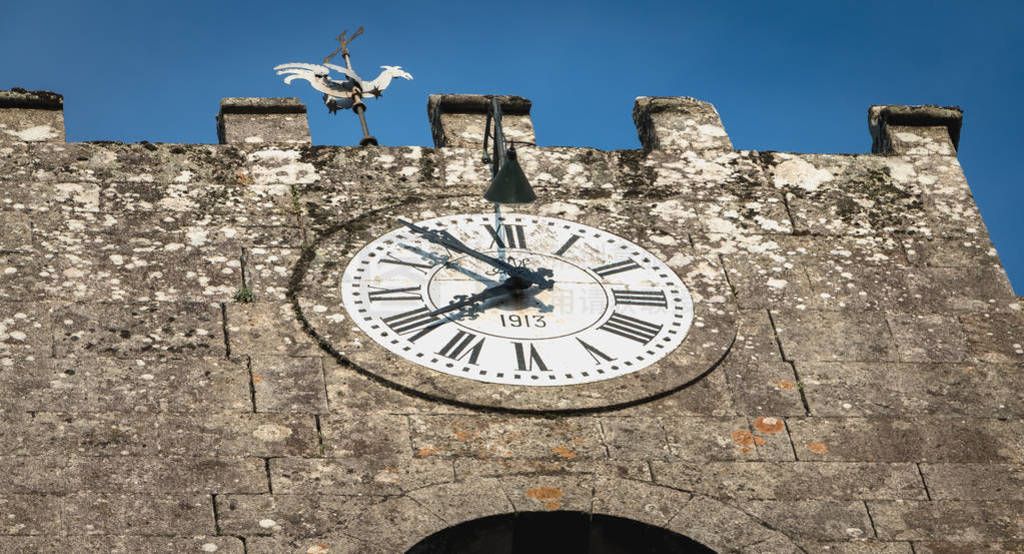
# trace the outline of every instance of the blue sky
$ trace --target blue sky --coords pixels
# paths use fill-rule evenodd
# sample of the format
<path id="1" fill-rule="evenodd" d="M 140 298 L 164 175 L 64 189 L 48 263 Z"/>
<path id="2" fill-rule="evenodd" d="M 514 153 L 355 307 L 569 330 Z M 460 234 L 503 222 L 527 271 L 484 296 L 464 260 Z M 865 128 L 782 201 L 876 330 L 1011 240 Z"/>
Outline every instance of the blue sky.
<path id="1" fill-rule="evenodd" d="M 1017 241 L 1024 233 L 1024 188 L 1017 165 L 1024 147 L 1024 104 L 1019 100 L 1024 81 L 1024 4 L 1016 2 L 532 2 L 272 2 L 262 1 L 91 2 L 55 0 L 47 2 L 10 2 L 0 22 L 0 88 L 49 89 L 64 94 L 68 140 L 216 142 L 214 117 L 223 96 L 297 96 L 307 103 L 314 143 L 353 145 L 362 134 L 349 111 L 331 117 L 303 81 L 286 87 L 271 69 L 276 64 L 295 61 L 317 62 L 334 49 L 340 30 L 367 29 L 350 45 L 354 67 L 365 79 L 376 75 L 379 65 L 402 65 L 416 80 L 395 82 L 366 112 L 371 132 L 386 145 L 430 145 L 425 98 L 436 92 L 517 94 L 532 99 L 538 143 L 615 149 L 639 147 L 631 117 L 632 100 L 639 95 L 692 96 L 715 103 L 736 148 L 804 152 L 867 153 L 871 148 L 865 113 L 870 104 L 959 104 L 966 111 L 959 157 L 1001 258 L 1018 293 L 1024 293 L 1024 250 Z"/>

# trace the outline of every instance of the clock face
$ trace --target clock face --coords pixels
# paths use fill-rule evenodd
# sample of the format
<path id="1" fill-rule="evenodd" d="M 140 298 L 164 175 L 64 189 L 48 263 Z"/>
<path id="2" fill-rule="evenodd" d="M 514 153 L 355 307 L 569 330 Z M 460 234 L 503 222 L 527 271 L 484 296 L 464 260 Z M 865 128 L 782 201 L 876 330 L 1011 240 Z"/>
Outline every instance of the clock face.
<path id="1" fill-rule="evenodd" d="M 597 228 L 550 217 L 490 213 L 449 215 L 416 223 L 419 228 L 449 234 L 481 257 L 430 240 L 420 233 L 404 226 L 379 237 L 356 254 L 343 273 L 341 288 L 343 303 L 360 329 L 385 348 L 415 363 L 448 374 L 490 383 L 541 386 L 576 384 L 610 379 L 643 369 L 677 348 L 686 336 L 693 319 L 693 300 L 683 283 L 658 257 L 629 241 Z M 508 265 L 536 272 L 550 269 L 552 285 L 548 288 L 532 285 L 521 291 L 495 288 L 492 296 L 475 302 L 475 295 L 508 282 Z"/>

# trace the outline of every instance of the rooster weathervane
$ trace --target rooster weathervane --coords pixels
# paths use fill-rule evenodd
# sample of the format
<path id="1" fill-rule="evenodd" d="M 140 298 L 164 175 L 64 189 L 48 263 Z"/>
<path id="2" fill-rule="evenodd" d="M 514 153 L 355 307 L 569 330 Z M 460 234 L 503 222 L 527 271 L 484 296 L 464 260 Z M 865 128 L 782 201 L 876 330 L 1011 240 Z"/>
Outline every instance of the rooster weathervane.
<path id="1" fill-rule="evenodd" d="M 364 112 L 366 108 L 362 98 L 376 98 L 381 96 L 383 92 L 396 77 L 412 80 L 413 77 L 399 66 L 381 66 L 384 70 L 372 81 L 363 81 L 352 69 L 347 45 L 364 31 L 362 26 L 351 37 L 346 39 L 347 30 L 342 32 L 337 38 L 341 46 L 323 59 L 323 64 L 295 63 L 286 63 L 274 67 L 278 75 L 288 75 L 283 80 L 287 85 L 296 79 L 307 80 L 314 89 L 323 93 L 323 99 L 330 113 L 335 114 L 338 110 L 351 108 L 359 118 L 364 137 L 360 140 L 360 145 L 378 145 L 377 139 L 369 134 Z M 328 62 L 340 52 L 347 67 L 342 67 Z M 344 80 L 337 80 L 330 77 L 331 69 L 344 76 Z"/>

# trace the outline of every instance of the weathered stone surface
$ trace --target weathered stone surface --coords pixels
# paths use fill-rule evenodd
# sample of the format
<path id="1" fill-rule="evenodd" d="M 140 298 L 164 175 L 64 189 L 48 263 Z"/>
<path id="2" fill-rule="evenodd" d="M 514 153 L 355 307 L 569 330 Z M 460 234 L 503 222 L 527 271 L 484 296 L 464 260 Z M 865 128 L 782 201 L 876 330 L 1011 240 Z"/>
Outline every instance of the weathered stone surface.
<path id="1" fill-rule="evenodd" d="M 154 535 L 215 535 L 213 503 L 209 495 L 157 495 L 78 493 L 60 498 L 61 522 L 65 533 L 69 535 L 93 534 Z"/>
<path id="2" fill-rule="evenodd" d="M 142 304 L 72 304 L 55 309 L 52 317 L 54 322 L 53 337 L 56 357 L 78 357 L 109 356 L 132 359 L 137 356 L 172 357 L 195 356 L 223 356 L 225 352 L 220 306 L 196 302 L 172 303 L 152 303 Z"/>
<path id="3" fill-rule="evenodd" d="M 1022 463 L 1024 455 L 1018 445 L 1023 426 L 1020 420 L 981 419 L 946 417 L 923 417 L 918 419 L 814 418 L 788 418 L 787 423 L 798 459 L 812 461 L 939 462 Z"/>
<path id="4" fill-rule="evenodd" d="M 329 457 L 346 458 L 363 458 L 384 462 L 409 459 L 415 450 L 410 441 L 409 422 L 406 416 L 378 413 L 352 413 L 345 415 L 332 415 L 321 418 L 321 422 L 325 455 Z"/>
<path id="5" fill-rule="evenodd" d="M 219 412 L 249 412 L 253 409 L 249 387 L 248 371 L 244 364 L 220 358 L 203 357 L 186 360 L 128 360 L 112 358 L 56 359 L 43 359 L 32 362 L 24 361 L 9 368 L 0 368 L 0 381 L 6 394 L 10 397 L 8 406 L 26 411 L 107 412 L 152 412 L 189 413 L 200 410 Z"/>
<path id="6" fill-rule="evenodd" d="M 812 413 L 819 416 L 884 416 L 899 417 L 909 414 L 930 414 L 938 416 L 960 415 L 978 417 L 997 417 L 1018 416 L 1024 412 L 1024 400 L 1019 392 L 1024 384 L 1024 377 L 1017 366 L 1009 365 L 965 363 L 952 364 L 944 363 L 915 364 L 886 362 L 870 363 L 844 362 L 798 362 L 796 366 Z"/>
<path id="7" fill-rule="evenodd" d="M 911 464 L 797 462 L 713 462 L 700 464 L 652 461 L 651 464 L 655 482 L 675 488 L 722 499 L 751 500 L 804 500 L 927 499 L 916 465 Z"/>
<path id="8" fill-rule="evenodd" d="M 214 494 L 233 493 L 259 493 L 268 491 L 265 461 L 259 458 L 211 457 L 172 457 L 156 458 L 142 457 L 77 457 L 70 460 L 65 472 L 68 490 L 75 491 L 146 493 L 165 494 L 174 493 Z"/>
<path id="9" fill-rule="evenodd" d="M 270 477 L 275 493 L 292 494 L 350 494 L 395 495 L 429 485 L 453 481 L 454 476 L 451 460 L 431 459 L 406 459 L 394 461 L 377 461 L 374 457 L 343 458 L 342 459 L 276 458 L 270 460 Z"/>
<path id="10" fill-rule="evenodd" d="M 964 314 L 959 317 L 964 329 L 970 349 L 970 354 L 976 359 L 981 361 L 999 363 L 1018 363 L 1024 360 L 1024 318 L 1018 313 L 999 314 L 989 313 L 977 313 L 975 314 Z"/>
<path id="11" fill-rule="evenodd" d="M 587 417 L 565 417 L 546 419 L 527 419 L 511 420 L 490 416 L 448 416 L 418 415 L 409 417 L 414 452 L 421 454 L 432 450 L 441 456 L 468 456 L 484 458 L 591 459 L 607 457 L 606 451 L 601 439 L 600 430 L 596 419 Z"/>
<path id="12" fill-rule="evenodd" d="M 446 94 L 433 94 L 429 96 L 427 108 L 435 147 L 479 147 L 483 145 L 486 126 L 486 117 L 490 107 L 492 95 Z M 502 127 L 506 140 L 531 144 L 535 143 L 534 130 L 530 116 L 531 101 L 518 96 L 494 95 L 499 101 L 502 114 Z M 491 125 L 492 134 L 494 124 L 492 120 Z"/>
<path id="13" fill-rule="evenodd" d="M 800 546 L 807 554 L 912 554 L 916 551 L 912 547 L 910 542 L 886 542 L 874 540 L 857 540 L 848 542 L 824 541 L 798 541 Z"/>
<path id="14" fill-rule="evenodd" d="M 1005 464 L 919 464 L 932 500 L 993 500 L 1024 501 L 1024 466 Z"/>
<path id="15" fill-rule="evenodd" d="M 821 361 L 896 361 L 897 352 L 884 315 L 877 312 L 851 312 L 845 313 L 821 311 L 773 311 L 772 316 L 785 359 L 798 362 Z"/>
<path id="16" fill-rule="evenodd" d="M 979 554 L 1011 554 L 1019 552 L 1024 548 L 1024 541 L 996 541 L 974 542 L 965 541 L 961 542 L 945 541 L 913 541 L 914 553 L 921 554 L 956 554 L 962 552 L 969 552 Z"/>
<path id="17" fill-rule="evenodd" d="M 294 314 L 294 309 L 290 303 L 257 302 L 246 304 L 235 303 L 226 305 L 227 329 L 232 355 L 270 355 L 296 357 L 309 357 L 318 355 L 320 351 L 317 345 L 302 329 Z"/>
<path id="18" fill-rule="evenodd" d="M 646 149 L 675 149 L 682 150 L 731 149 L 732 145 L 715 108 L 709 103 L 687 97 L 650 97 L 642 96 L 636 98 L 633 110 L 633 118 L 636 125 L 642 146 Z"/>
<path id="19" fill-rule="evenodd" d="M 403 552 L 424 537 L 465 520 L 524 510 L 577 510 L 625 517 L 676 530 L 721 552 L 1009 552 L 1022 549 L 1020 416 L 1024 411 L 1021 299 L 1013 295 L 944 127 L 886 120 L 887 155 L 812 155 L 733 151 L 712 106 L 686 99 L 648 99 L 637 103 L 645 149 L 604 152 L 588 148 L 517 145 L 519 160 L 540 200 L 515 210 L 583 222 L 623 236 L 662 258 L 682 278 L 695 301 L 695 327 L 670 361 L 607 385 L 502 389 L 439 376 L 381 351 L 353 328 L 337 286 L 348 262 L 367 242 L 409 220 L 494 209 L 479 196 L 491 175 L 480 159 L 483 113 L 445 114 L 443 132 L 458 131 L 468 147 L 313 147 L 286 128 L 249 129 L 265 142 L 204 145 L 0 141 L 0 416 L 0 552 Z M 302 114 L 266 112 L 265 102 L 226 103 L 225 124 L 274 123 Z M 523 132 L 527 114 L 507 112 L 510 135 Z"/>
<path id="20" fill-rule="evenodd" d="M 1024 504 L 1017 502 L 935 501 L 868 501 L 868 507 L 879 538 L 886 540 L 917 540 L 928 541 L 940 536 L 952 541 L 968 541 L 975 542 L 1005 539 L 1018 540 L 1024 539 Z"/>
<path id="21" fill-rule="evenodd" d="M 63 142 L 65 138 L 63 111 L 63 97 L 59 94 L 47 91 L 27 91 L 23 89 L 0 90 L 0 142 L 20 141 L 31 142 L 47 141 L 56 142 Z"/>
<path id="22" fill-rule="evenodd" d="M 24 494 L 0 494 L 0 513 L 3 517 L 0 527 L 0 535 L 55 535 L 60 533 L 62 525 L 61 497 L 50 495 Z"/>
<path id="23" fill-rule="evenodd" d="M 799 539 L 826 540 L 858 539 L 872 537 L 872 522 L 863 502 L 822 500 L 799 500 L 797 501 L 745 501 L 741 504 L 734 504 L 740 509 L 790 537 Z"/>
<path id="24" fill-rule="evenodd" d="M 221 144 L 239 143 L 244 144 L 277 143 L 307 144 L 311 142 L 305 107 L 297 98 L 223 98 L 217 118 L 218 139 Z"/>
<path id="25" fill-rule="evenodd" d="M 959 362 L 966 358 L 966 341 L 960 322 L 954 317 L 939 315 L 918 315 L 888 314 L 887 320 L 897 346 L 900 362 Z"/>
<path id="26" fill-rule="evenodd" d="M 251 359 L 252 380 L 257 412 L 306 413 L 324 413 L 328 412 L 326 390 L 321 357 L 299 358 L 257 355 Z"/>

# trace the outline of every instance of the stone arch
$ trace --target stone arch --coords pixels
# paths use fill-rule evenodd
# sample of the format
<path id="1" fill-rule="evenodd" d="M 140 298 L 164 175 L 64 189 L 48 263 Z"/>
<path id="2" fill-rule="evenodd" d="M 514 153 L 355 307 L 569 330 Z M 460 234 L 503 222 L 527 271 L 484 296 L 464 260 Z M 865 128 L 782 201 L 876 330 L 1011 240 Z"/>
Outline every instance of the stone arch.
<path id="1" fill-rule="evenodd" d="M 737 552 L 802 552 L 791 539 L 738 509 L 707 496 L 688 493 L 652 483 L 615 476 L 581 473 L 562 475 L 515 474 L 487 477 L 469 477 L 456 481 L 428 486 L 388 499 L 360 517 L 365 523 L 350 528 L 365 529 L 371 536 L 360 537 L 376 552 L 403 553 L 423 539 L 446 528 L 472 520 L 516 512 L 546 510 L 564 510 L 613 516 L 638 521 L 681 534 L 720 553 Z"/>

